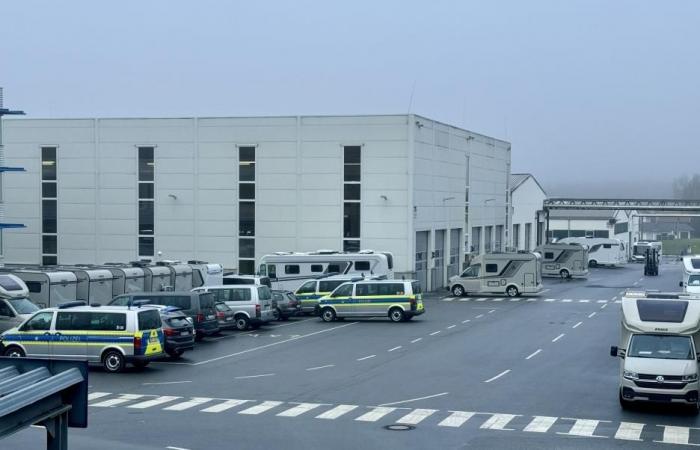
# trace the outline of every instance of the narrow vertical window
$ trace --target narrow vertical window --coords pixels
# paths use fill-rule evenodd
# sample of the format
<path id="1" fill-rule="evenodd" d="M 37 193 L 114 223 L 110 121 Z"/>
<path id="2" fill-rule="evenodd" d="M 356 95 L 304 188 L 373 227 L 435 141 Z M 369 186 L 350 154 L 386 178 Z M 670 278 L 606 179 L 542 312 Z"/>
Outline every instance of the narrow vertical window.
<path id="1" fill-rule="evenodd" d="M 252 146 L 242 146 L 238 148 L 239 152 L 239 165 L 238 169 L 239 177 L 239 195 L 238 258 L 238 269 L 240 274 L 253 274 L 255 271 L 255 209 L 256 187 L 255 183 L 256 179 L 256 147 Z"/>
<path id="2" fill-rule="evenodd" d="M 138 147 L 138 253 L 139 257 L 153 257 L 155 254 L 155 244 L 154 240 L 155 230 L 155 204 L 154 200 L 155 194 L 155 174 L 154 147 Z"/>
<path id="3" fill-rule="evenodd" d="M 41 181 L 42 203 L 42 234 L 41 238 L 42 252 L 42 265 L 56 265 L 58 262 L 58 219 L 57 196 L 57 147 L 41 147 Z"/>
<path id="4" fill-rule="evenodd" d="M 348 252 L 356 252 L 360 250 L 361 222 L 361 146 L 345 146 L 343 150 L 344 165 L 343 174 L 343 251 Z"/>

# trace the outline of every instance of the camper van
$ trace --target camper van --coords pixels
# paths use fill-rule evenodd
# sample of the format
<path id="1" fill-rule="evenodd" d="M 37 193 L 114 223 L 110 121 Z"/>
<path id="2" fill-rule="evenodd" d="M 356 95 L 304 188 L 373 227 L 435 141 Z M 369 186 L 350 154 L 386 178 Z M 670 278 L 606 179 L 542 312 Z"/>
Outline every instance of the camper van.
<path id="1" fill-rule="evenodd" d="M 28 299 L 28 289 L 25 283 L 15 275 L 9 274 L 0 274 L 0 333 L 19 325 L 28 318 L 35 312 L 40 309 Z"/>
<path id="2" fill-rule="evenodd" d="M 524 253 L 493 253 L 476 256 L 471 262 L 468 268 L 459 275 L 451 277 L 448 289 L 454 296 L 472 295 L 488 293 L 503 294 L 513 297 L 523 294 L 537 294 L 542 291 L 541 256 L 536 253 L 522 252 Z"/>
<path id="3" fill-rule="evenodd" d="M 633 246 L 631 258 L 633 262 L 645 263 L 646 255 L 647 250 L 652 249 L 656 249 L 658 253 L 659 259 L 662 255 L 662 243 L 657 241 L 652 242 L 650 241 L 637 241 Z"/>
<path id="4" fill-rule="evenodd" d="M 682 260 L 682 271 L 683 279 L 679 284 L 684 290 L 684 292 L 700 295 L 700 255 L 691 255 L 687 256 L 684 256 Z"/>
<path id="5" fill-rule="evenodd" d="M 576 278 L 584 278 L 588 276 L 588 251 L 587 246 L 575 243 L 566 244 L 555 243 L 557 244 L 546 244 L 538 247 L 534 250 L 542 256 L 542 276 L 547 277 Z"/>
<path id="6" fill-rule="evenodd" d="M 11 273 L 21 279 L 26 285 L 29 291 L 28 296 L 30 300 L 40 308 L 44 308 L 53 307 L 65 302 L 75 301 L 77 297 L 77 278 L 75 274 L 69 271 L 60 271 L 42 270 L 37 268 L 35 269 L 12 269 Z M 9 272 L 6 267 L 5 273 Z"/>
<path id="7" fill-rule="evenodd" d="M 631 402 L 652 402 L 677 403 L 690 406 L 695 414 L 699 411 L 698 392 L 700 388 L 698 381 L 698 350 L 700 331 L 700 297 L 675 293 L 669 294 L 654 292 L 627 292 L 622 299 L 622 321 L 619 345 L 611 347 L 609 355 L 620 358 L 619 379 L 619 400 L 622 408 L 626 408 Z"/>
<path id="8" fill-rule="evenodd" d="M 604 266 L 621 266 L 626 264 L 627 259 L 625 245 L 620 239 L 584 237 L 570 237 L 558 240 L 557 243 L 576 243 L 588 246 L 588 263 L 589 267 Z"/>
<path id="9" fill-rule="evenodd" d="M 354 253 L 347 253 L 329 250 L 320 250 L 315 252 L 302 253 L 280 252 L 262 256 L 259 267 L 259 275 L 269 277 L 273 289 L 294 291 L 305 282 L 319 277 L 333 274 L 363 276 L 378 276 L 393 280 L 393 255 L 388 252 L 376 252 L 372 250 L 364 250 Z"/>

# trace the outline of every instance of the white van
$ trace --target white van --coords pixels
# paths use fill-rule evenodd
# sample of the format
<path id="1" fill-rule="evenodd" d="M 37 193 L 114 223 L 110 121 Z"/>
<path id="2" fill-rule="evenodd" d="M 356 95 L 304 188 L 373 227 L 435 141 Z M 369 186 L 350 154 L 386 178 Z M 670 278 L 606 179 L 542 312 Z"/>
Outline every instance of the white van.
<path id="1" fill-rule="evenodd" d="M 646 251 L 652 249 L 656 249 L 658 253 L 660 259 L 662 255 L 662 243 L 657 241 L 637 241 L 632 247 L 632 253 L 631 257 L 632 261 L 637 262 L 644 263 L 646 259 Z"/>
<path id="2" fill-rule="evenodd" d="M 260 285 L 251 284 L 247 285 L 238 285 L 204 286 L 192 289 L 193 292 L 208 292 L 214 294 L 216 302 L 223 302 L 233 310 L 234 314 L 236 329 L 243 331 L 252 328 L 256 328 L 274 320 L 273 304 L 271 291 L 268 286 Z"/>
<path id="3" fill-rule="evenodd" d="M 588 263 L 589 267 L 604 266 L 609 266 L 618 267 L 626 264 L 627 258 L 625 245 L 620 239 L 604 238 L 582 237 L 570 237 L 558 240 L 557 243 L 576 243 L 588 246 Z"/>
<path id="4" fill-rule="evenodd" d="M 542 276 L 547 277 L 576 278 L 584 278 L 588 276 L 588 250 L 586 246 L 576 243 L 568 244 L 556 243 L 554 244 L 545 244 L 536 248 L 535 252 L 539 253 L 542 257 Z"/>
<path id="5" fill-rule="evenodd" d="M 536 253 L 522 252 L 524 253 L 493 253 L 481 255 L 474 258 L 468 267 L 459 275 L 451 277 L 448 289 L 454 296 L 473 295 L 486 293 L 503 294 L 513 297 L 523 294 L 539 294 L 542 290 L 541 256 Z"/>
<path id="6" fill-rule="evenodd" d="M 683 279 L 679 284 L 684 290 L 684 292 L 695 294 L 700 294 L 700 255 L 690 255 L 688 256 L 684 256 L 682 260 L 682 273 Z"/>

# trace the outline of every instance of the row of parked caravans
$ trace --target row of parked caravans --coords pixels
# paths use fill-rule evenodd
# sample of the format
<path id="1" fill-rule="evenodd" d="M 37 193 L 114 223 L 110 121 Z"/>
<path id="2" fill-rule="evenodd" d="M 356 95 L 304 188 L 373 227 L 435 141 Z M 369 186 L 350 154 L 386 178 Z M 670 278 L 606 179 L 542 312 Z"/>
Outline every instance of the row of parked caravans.
<path id="1" fill-rule="evenodd" d="M 106 304 L 115 296 L 132 292 L 153 292 L 169 290 L 186 291 L 204 285 L 223 285 L 223 267 L 219 264 L 212 264 L 200 261 L 189 261 L 188 263 L 170 262 L 159 262 L 153 265 L 137 262 L 129 264 L 107 264 L 100 266 L 59 266 L 50 268 L 35 266 L 6 266 L 0 269 L 0 273 L 10 273 L 21 279 L 27 286 L 30 300 L 41 308 L 52 307 L 68 301 L 81 301 Z"/>

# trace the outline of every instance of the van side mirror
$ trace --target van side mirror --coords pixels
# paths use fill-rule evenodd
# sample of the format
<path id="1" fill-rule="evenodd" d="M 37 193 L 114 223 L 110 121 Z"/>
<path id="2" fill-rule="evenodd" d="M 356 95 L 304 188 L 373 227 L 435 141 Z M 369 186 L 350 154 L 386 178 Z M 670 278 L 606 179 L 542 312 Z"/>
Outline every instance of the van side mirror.
<path id="1" fill-rule="evenodd" d="M 618 355 L 618 347 L 616 346 L 611 346 L 610 351 L 610 356 L 615 357 L 619 356 Z"/>

